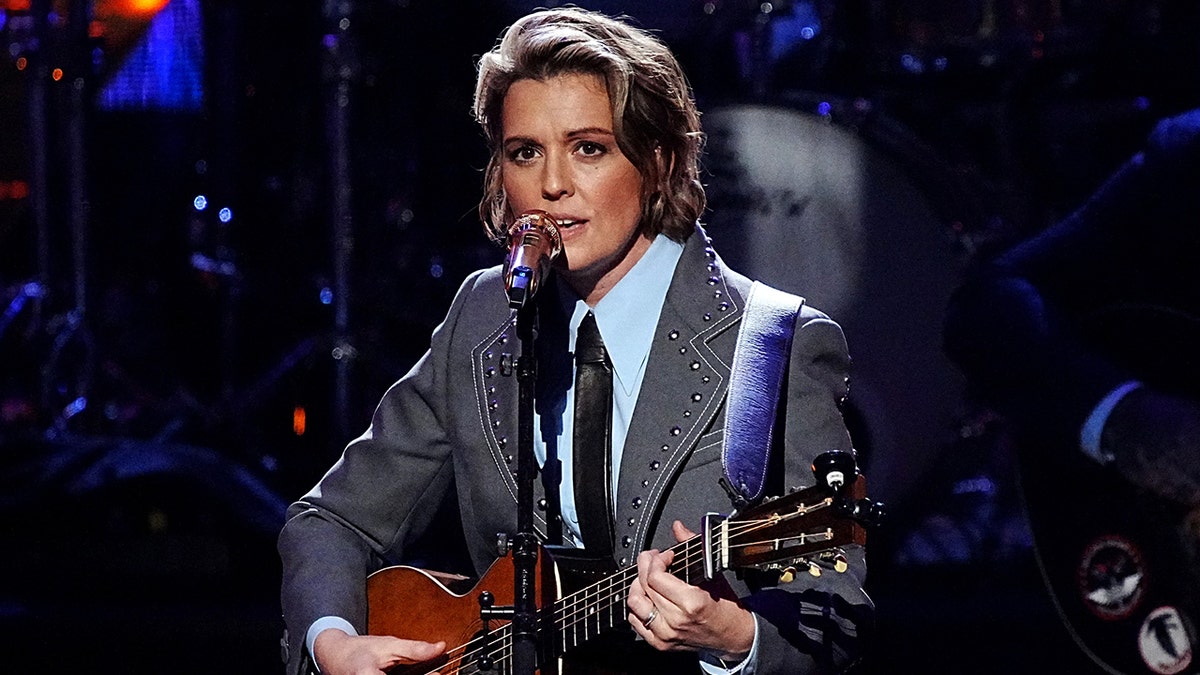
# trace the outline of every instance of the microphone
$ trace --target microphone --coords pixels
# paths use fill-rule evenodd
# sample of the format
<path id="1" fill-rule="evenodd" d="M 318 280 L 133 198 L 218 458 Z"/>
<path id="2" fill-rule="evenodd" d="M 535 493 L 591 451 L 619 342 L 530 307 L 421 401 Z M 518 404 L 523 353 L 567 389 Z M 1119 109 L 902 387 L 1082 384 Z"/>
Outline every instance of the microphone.
<path id="1" fill-rule="evenodd" d="M 542 210 L 531 210 L 518 218 L 509 229 L 508 236 L 510 250 L 505 265 L 505 284 L 510 308 L 519 309 L 536 293 L 551 261 L 561 253 L 562 245 L 558 225 L 552 216 Z"/>

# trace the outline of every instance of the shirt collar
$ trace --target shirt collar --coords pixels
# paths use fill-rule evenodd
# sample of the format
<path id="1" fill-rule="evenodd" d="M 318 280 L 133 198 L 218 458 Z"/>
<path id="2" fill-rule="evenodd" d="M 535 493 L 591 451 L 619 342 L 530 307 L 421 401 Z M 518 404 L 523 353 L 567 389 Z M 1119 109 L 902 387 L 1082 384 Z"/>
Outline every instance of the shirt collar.
<path id="1" fill-rule="evenodd" d="M 660 234 L 636 263 L 592 309 L 618 380 L 631 396 L 639 374 L 648 357 L 658 319 L 677 264 L 685 246 Z M 566 310 L 571 312 L 570 327 L 572 352 L 576 330 L 589 309 L 585 302 L 569 291 L 574 307 L 567 304 Z"/>

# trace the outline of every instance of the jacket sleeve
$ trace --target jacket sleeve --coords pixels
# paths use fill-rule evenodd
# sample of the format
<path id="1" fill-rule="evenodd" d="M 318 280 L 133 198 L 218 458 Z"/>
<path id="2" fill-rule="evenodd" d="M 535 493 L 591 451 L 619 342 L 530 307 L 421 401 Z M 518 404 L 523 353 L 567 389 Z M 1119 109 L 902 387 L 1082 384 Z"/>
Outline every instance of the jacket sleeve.
<path id="1" fill-rule="evenodd" d="M 978 266 L 951 299 L 944 329 L 945 350 L 966 376 L 975 393 L 1025 429 L 1060 444 L 1077 442 L 1081 424 L 1106 394 L 1136 374 L 1110 357 L 1113 338 L 1123 333 L 1139 340 L 1149 337 L 1149 323 L 1140 320 L 1153 303 L 1172 307 L 1180 297 L 1194 297 L 1194 256 L 1200 251 L 1194 225 L 1200 215 L 1200 196 L 1194 186 L 1200 178 L 1200 110 L 1159 122 L 1142 150 L 1123 164 L 1080 208 L 1063 220 Z"/>
<path id="2" fill-rule="evenodd" d="M 751 587 L 751 594 L 743 599 L 745 606 L 756 614 L 760 632 L 755 675 L 840 672 L 856 661 L 863 653 L 873 624 L 874 606 L 863 588 L 866 572 L 865 553 L 860 545 L 846 548 L 849 568 L 841 574 L 829 567 L 819 578 L 802 573 L 792 584 Z M 810 463 L 818 454 L 831 450 L 852 451 L 851 441 L 839 407 L 847 394 L 850 360 L 842 330 L 834 321 L 817 311 L 804 306 L 797 320 L 789 366 L 787 407 L 784 423 L 784 472 L 787 485 L 799 487 L 814 484 Z"/>
<path id="3" fill-rule="evenodd" d="M 287 520 L 277 542 L 282 562 L 282 605 L 289 638 L 289 673 L 300 672 L 305 634 L 313 621 L 328 615 L 346 619 L 362 634 L 366 629 L 366 577 L 387 561 L 403 557 L 405 546 L 426 529 L 436 509 L 414 507 L 422 503 L 438 503 L 453 482 L 452 445 L 445 426 L 449 347 L 460 315 L 478 275 L 474 275 L 463 283 L 444 321 L 434 330 L 429 351 L 381 398 L 367 432 L 347 445 L 340 458 L 312 490 L 289 507 Z"/>

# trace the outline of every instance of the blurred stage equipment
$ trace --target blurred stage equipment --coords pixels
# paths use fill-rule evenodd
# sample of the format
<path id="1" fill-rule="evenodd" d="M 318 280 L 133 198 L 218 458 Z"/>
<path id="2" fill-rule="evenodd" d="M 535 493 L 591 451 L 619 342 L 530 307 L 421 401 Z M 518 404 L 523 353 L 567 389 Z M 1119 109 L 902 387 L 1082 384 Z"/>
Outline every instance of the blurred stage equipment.
<path id="1" fill-rule="evenodd" d="M 351 262 L 354 244 L 354 234 L 350 145 L 350 112 L 352 83 L 362 73 L 352 32 L 355 4 L 352 0 L 324 0 L 322 7 L 326 28 L 323 58 L 327 144 L 328 148 L 327 165 L 330 179 L 333 265 L 334 345 L 331 354 L 335 361 L 333 419 L 333 430 L 335 439 L 350 438 L 350 373 L 358 352 L 351 341 L 349 314 Z"/>
<path id="2" fill-rule="evenodd" d="M 940 350 L 941 314 L 959 276 L 967 234 L 983 216 L 970 186 L 904 128 L 873 110 L 867 101 L 805 100 L 796 94 L 789 105 L 733 105 L 710 108 L 706 114 L 711 232 L 734 268 L 798 294 L 839 321 L 846 331 L 853 360 L 848 416 L 867 470 L 883 478 L 874 487 L 881 500 L 894 501 L 928 469 L 952 431 L 962 391 L 959 376 Z"/>
<path id="3" fill-rule="evenodd" d="M 0 36 L 23 79 L 28 145 L 28 193 L 35 265 L 30 280 L 3 279 L 20 289 L 9 302 L 3 326 L 10 326 L 28 303 L 30 317 L 23 328 L 26 335 L 41 334 L 48 336 L 34 381 L 21 383 L 38 391 L 38 407 L 50 415 L 50 432 L 62 433 L 73 418 L 87 410 L 98 360 L 88 315 L 90 290 L 88 162 L 87 141 L 91 97 L 106 60 L 121 57 L 144 31 L 150 19 L 167 4 L 166 0 L 106 0 L 93 5 L 86 0 L 16 0 L 0 5 Z"/>

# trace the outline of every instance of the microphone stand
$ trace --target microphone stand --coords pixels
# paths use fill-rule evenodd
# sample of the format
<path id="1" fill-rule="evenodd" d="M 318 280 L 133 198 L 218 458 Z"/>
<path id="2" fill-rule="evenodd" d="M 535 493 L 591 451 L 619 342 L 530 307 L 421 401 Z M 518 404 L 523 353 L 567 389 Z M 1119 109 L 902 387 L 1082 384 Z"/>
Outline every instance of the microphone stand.
<path id="1" fill-rule="evenodd" d="M 539 542 L 533 526 L 534 484 L 537 469 L 533 447 L 534 433 L 534 388 L 536 377 L 536 365 L 534 353 L 535 327 L 537 313 L 535 301 L 525 301 L 517 311 L 517 332 L 522 346 L 516 365 L 519 391 L 518 406 L 517 534 L 513 543 L 514 581 L 513 642 L 513 675 L 531 675 L 536 671 L 537 639 L 537 611 L 535 594 L 536 568 L 539 551 Z"/>

